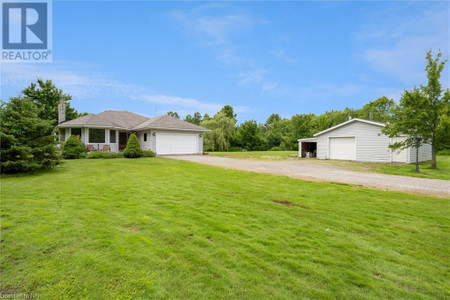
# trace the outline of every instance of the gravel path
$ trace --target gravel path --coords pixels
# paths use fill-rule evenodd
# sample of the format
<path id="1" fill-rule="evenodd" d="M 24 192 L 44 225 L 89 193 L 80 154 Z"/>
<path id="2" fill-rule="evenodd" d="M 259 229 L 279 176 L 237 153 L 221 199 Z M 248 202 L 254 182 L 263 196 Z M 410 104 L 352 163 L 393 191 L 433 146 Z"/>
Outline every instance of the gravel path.
<path id="1" fill-rule="evenodd" d="M 360 172 L 346 169 L 342 167 L 309 160 L 299 161 L 265 161 L 236 159 L 203 155 L 183 155 L 179 156 L 168 156 L 168 158 L 188 161 L 215 166 L 238 170 L 292 177 L 306 180 L 330 182 L 340 182 L 358 185 L 385 190 L 402 191 L 427 195 L 433 195 L 443 197 L 450 197 L 450 181 L 384 174 L 368 172 Z"/>

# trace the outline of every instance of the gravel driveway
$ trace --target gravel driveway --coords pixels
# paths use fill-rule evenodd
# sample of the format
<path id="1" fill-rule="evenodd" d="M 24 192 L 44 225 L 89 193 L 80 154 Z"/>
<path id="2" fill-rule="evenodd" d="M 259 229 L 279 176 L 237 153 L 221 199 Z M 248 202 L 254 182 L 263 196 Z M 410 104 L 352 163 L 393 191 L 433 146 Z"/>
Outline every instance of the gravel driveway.
<path id="1" fill-rule="evenodd" d="M 366 172 L 360 172 L 346 169 L 342 167 L 323 163 L 311 160 L 297 161 L 265 161 L 236 159 L 203 155 L 183 155 L 179 156 L 168 156 L 168 158 L 188 161 L 215 166 L 244 171 L 286 176 L 305 180 L 331 182 L 340 182 L 358 185 L 385 190 L 402 191 L 420 194 L 431 195 L 446 197 L 450 197 L 450 181 L 403 176 L 392 175 Z"/>

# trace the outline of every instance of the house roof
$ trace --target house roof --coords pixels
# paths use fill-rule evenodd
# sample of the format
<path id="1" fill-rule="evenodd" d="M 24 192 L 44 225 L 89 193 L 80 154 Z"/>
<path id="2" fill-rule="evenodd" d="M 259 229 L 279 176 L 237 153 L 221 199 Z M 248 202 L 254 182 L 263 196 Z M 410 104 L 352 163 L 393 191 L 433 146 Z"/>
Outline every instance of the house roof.
<path id="1" fill-rule="evenodd" d="M 200 126 L 172 117 L 168 115 L 163 115 L 165 116 L 161 116 L 149 119 L 135 127 L 136 130 L 141 129 L 148 129 L 152 128 L 163 129 L 175 129 L 182 130 L 205 131 L 209 131 L 209 130 Z"/>
<path id="2" fill-rule="evenodd" d="M 96 127 L 113 128 L 129 130 L 151 129 L 155 128 L 160 129 L 190 130 L 195 131 L 208 131 L 208 129 L 178 119 L 167 115 L 153 118 L 149 118 L 142 115 L 126 111 L 119 111 L 110 110 L 97 114 L 89 114 L 76 119 L 59 124 L 57 127 Z"/>
<path id="3" fill-rule="evenodd" d="M 354 122 L 360 122 L 369 124 L 377 126 L 383 127 L 386 125 L 383 123 L 381 123 L 367 120 L 355 118 L 353 119 L 352 119 L 342 123 L 335 126 L 322 131 L 313 135 L 315 137 L 323 134 L 330 131 L 334 130 L 338 128 Z"/>

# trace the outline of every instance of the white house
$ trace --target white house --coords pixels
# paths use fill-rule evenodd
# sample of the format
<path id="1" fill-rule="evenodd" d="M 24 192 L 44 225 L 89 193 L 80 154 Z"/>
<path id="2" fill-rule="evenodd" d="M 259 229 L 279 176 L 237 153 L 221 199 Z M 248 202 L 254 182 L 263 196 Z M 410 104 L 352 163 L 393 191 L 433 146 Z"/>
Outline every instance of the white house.
<path id="1" fill-rule="evenodd" d="M 313 138 L 299 139 L 299 157 L 306 157 L 315 156 L 319 159 L 351 160 L 355 161 L 376 162 L 385 162 L 413 163 L 416 159 L 416 149 L 412 147 L 398 151 L 394 151 L 389 148 L 389 145 L 405 139 L 405 136 L 402 137 L 390 138 L 382 133 L 381 130 L 385 125 L 381 123 L 355 118 L 315 134 Z M 419 161 L 426 161 L 431 160 L 431 144 L 424 144 L 419 149 Z"/>
<path id="2" fill-rule="evenodd" d="M 159 155 L 182 154 L 203 154 L 203 133 L 210 130 L 178 119 L 167 115 L 152 118 L 126 111 L 115 111 L 111 110 L 96 114 L 89 114 L 76 119 L 64 122 L 65 118 L 64 114 L 60 109 L 59 124 L 57 127 L 60 133 L 60 141 L 64 141 L 72 135 L 79 136 L 81 141 L 87 147 L 94 150 L 104 150 L 109 149 L 110 151 L 117 152 L 124 150 L 127 144 L 128 138 L 133 131 L 138 136 L 142 150 L 151 150 Z"/>

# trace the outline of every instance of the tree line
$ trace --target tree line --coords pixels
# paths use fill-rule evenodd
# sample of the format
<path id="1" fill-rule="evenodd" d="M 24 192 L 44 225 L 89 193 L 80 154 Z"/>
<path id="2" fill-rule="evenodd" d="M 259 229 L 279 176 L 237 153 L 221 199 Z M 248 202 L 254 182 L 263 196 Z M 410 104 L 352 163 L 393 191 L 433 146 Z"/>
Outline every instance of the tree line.
<path id="1" fill-rule="evenodd" d="M 305 114 L 295 114 L 289 118 L 282 118 L 278 113 L 272 113 L 264 123 L 259 123 L 254 120 L 247 120 L 237 125 L 237 116 L 232 106 L 226 105 L 218 112 L 211 117 L 206 114 L 202 116 L 198 111 L 192 115 L 188 114 L 183 120 L 212 130 L 204 134 L 204 147 L 205 151 L 235 151 L 244 149 L 249 151 L 258 150 L 298 150 L 298 139 L 303 138 L 312 137 L 316 133 L 346 121 L 350 118 L 356 118 L 369 119 L 371 116 L 373 121 L 380 122 L 386 122 L 391 118 L 393 109 L 396 105 L 393 100 L 383 96 L 383 97 L 369 102 L 359 109 L 346 108 L 343 110 L 338 110 L 328 111 L 320 115 L 316 115 L 311 113 Z M 167 114 L 179 118 L 176 112 L 171 111 Z"/>
<path id="2" fill-rule="evenodd" d="M 254 120 L 250 120 L 237 124 L 237 119 L 232 106 L 226 105 L 212 117 L 206 114 L 202 116 L 199 112 L 186 116 L 185 121 L 210 129 L 212 131 L 204 133 L 204 147 L 205 151 L 272 150 L 298 150 L 298 139 L 311 137 L 316 133 L 346 121 L 352 118 L 368 119 L 378 122 L 387 123 L 382 132 L 391 137 L 403 134 L 409 136 L 404 142 L 398 142 L 391 146 L 394 150 L 427 143 L 432 144 L 432 168 L 436 168 L 436 154 L 438 150 L 450 149 L 450 108 L 449 103 L 450 93 L 448 89 L 444 90 L 440 82 L 441 74 L 448 59 L 443 59 L 440 51 L 434 59 L 430 49 L 426 55 L 426 67 L 427 85 L 404 91 L 398 104 L 385 96 L 369 102 L 359 109 L 346 108 L 342 110 L 332 110 L 319 115 L 311 114 L 296 114 L 288 118 L 283 118 L 278 114 L 272 113 L 264 123 L 258 123 Z M 169 115 L 180 118 L 176 112 L 170 111 Z"/>
<path id="3" fill-rule="evenodd" d="M 212 117 L 207 114 L 194 113 L 185 117 L 185 121 L 211 129 L 204 133 L 204 151 L 271 150 L 297 150 L 299 138 L 307 138 L 316 133 L 346 121 L 350 118 L 372 119 L 374 121 L 387 123 L 382 132 L 391 137 L 404 134 L 409 137 L 403 142 L 392 145 L 393 148 L 402 148 L 425 143 L 432 143 L 432 167 L 436 168 L 436 154 L 439 149 L 450 149 L 450 90 L 441 88 L 440 77 L 447 61 L 439 51 L 435 59 L 429 50 L 426 56 L 427 85 L 415 87 L 409 90 L 405 90 L 398 104 L 385 96 L 367 103 L 361 108 L 328 111 L 320 115 L 310 114 L 296 114 L 287 119 L 273 112 L 263 124 L 250 120 L 237 124 L 237 116 L 232 106 L 226 105 Z M 58 121 L 58 105 L 61 94 L 66 102 L 66 120 L 71 120 L 86 114 L 77 112 L 69 103 L 71 96 L 59 89 L 49 80 L 39 79 L 24 89 L 19 96 L 10 98 L 8 102 L 0 101 L 0 168 L 2 173 L 15 173 L 30 172 L 53 167 L 61 163 L 55 127 Z M 168 115 L 180 118 L 176 112 L 172 111 Z"/>

